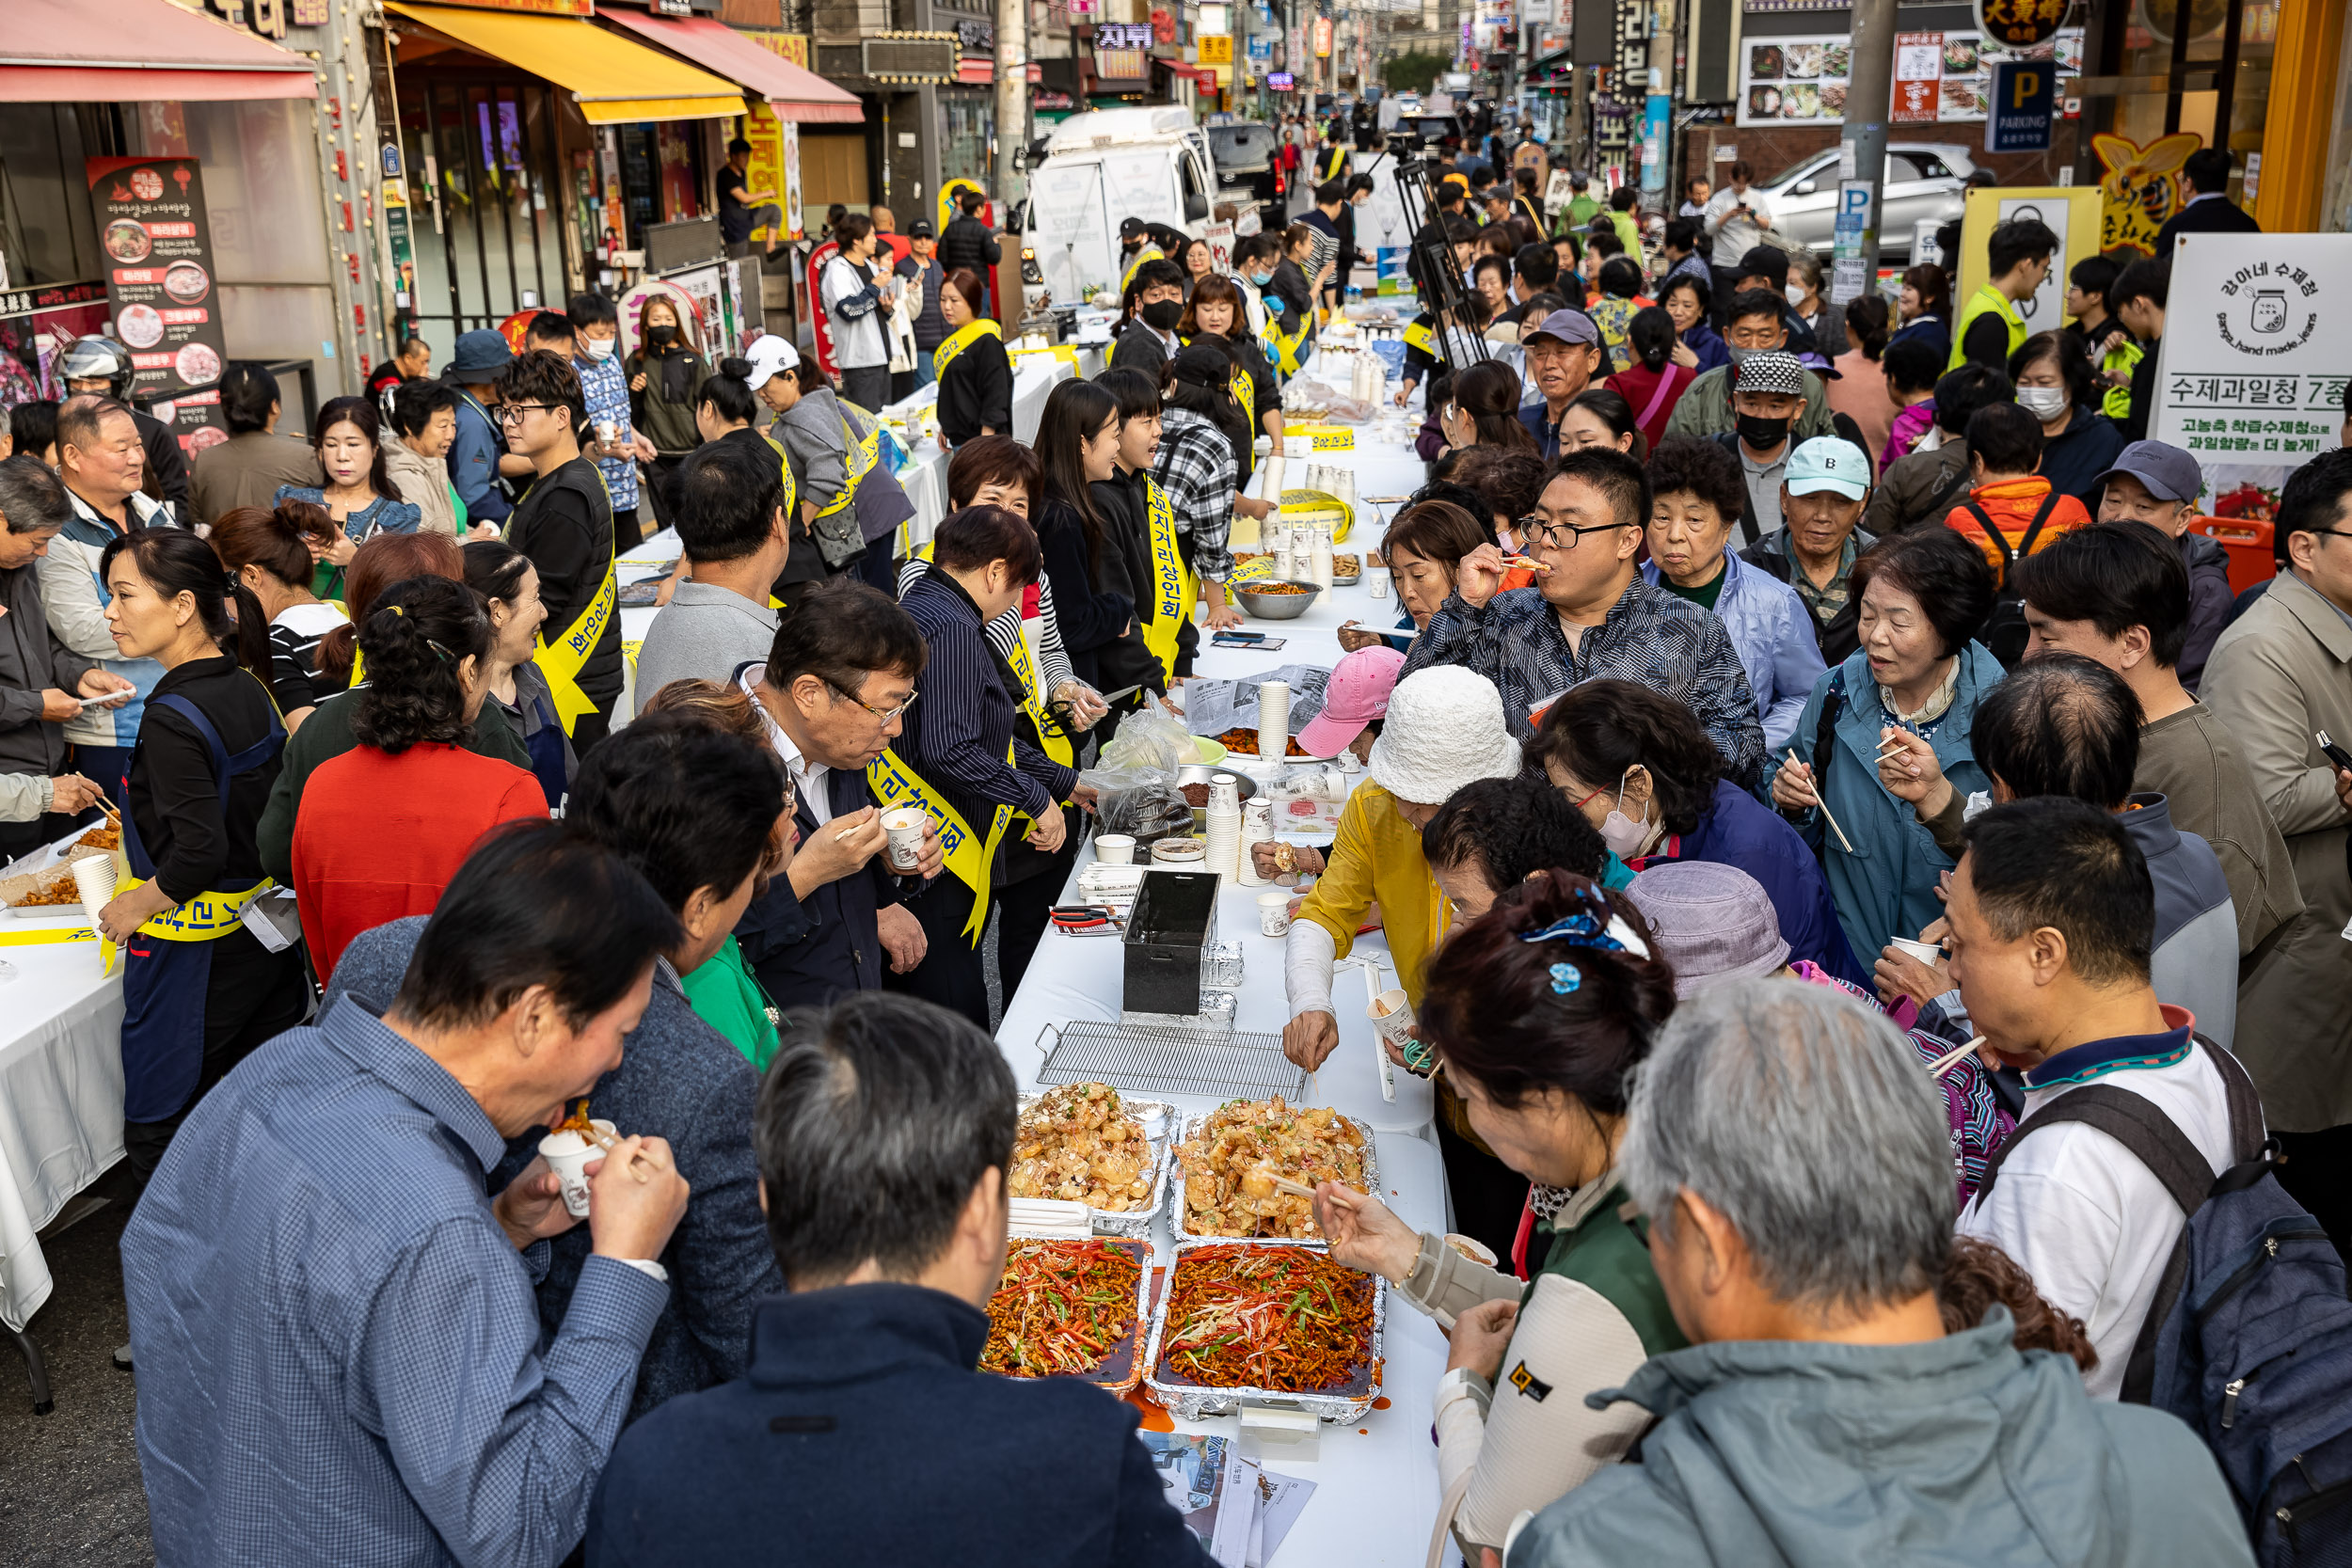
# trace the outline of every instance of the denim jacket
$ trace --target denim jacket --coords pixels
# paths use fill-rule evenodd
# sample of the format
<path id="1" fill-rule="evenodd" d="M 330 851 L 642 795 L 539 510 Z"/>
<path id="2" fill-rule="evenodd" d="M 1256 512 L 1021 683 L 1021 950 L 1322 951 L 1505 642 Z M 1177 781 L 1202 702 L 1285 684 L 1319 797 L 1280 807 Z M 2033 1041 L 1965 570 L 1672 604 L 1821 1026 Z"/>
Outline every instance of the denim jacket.
<path id="1" fill-rule="evenodd" d="M 1768 751 L 1776 752 L 1789 744 L 1797 730 L 1798 715 L 1826 668 L 1805 608 L 1791 587 L 1727 550 L 1724 559 L 1726 576 L 1714 607 L 1737 652 L 1754 695 Z M 1653 560 L 1641 567 L 1644 578 L 1654 585 L 1660 581 L 1659 566 Z"/>

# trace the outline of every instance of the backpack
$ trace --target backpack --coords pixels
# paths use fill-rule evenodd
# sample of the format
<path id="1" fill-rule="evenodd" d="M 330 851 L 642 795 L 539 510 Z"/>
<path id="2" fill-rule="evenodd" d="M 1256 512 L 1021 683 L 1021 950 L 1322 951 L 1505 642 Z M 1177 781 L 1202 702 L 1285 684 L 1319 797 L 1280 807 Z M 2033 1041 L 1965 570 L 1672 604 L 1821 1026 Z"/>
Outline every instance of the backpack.
<path id="1" fill-rule="evenodd" d="M 1979 638 L 2007 670 L 2013 668 L 2024 657 L 2029 633 L 2023 612 L 2022 592 L 2013 584 L 2017 562 L 2030 554 L 2041 529 L 2057 506 L 2059 497 L 2054 487 L 2039 506 L 2020 545 L 2014 548 L 1980 505 L 1972 499 L 1963 506 L 2000 551 L 2004 562 L 1998 592 Z"/>
<path id="2" fill-rule="evenodd" d="M 2161 1109 L 2127 1089 L 2097 1084 L 2074 1089 L 2024 1121 L 1988 1170 L 1979 1199 L 1991 1191 L 2009 1150 L 2042 1126 L 2080 1121 L 2108 1133 L 2162 1180 L 2187 1218 L 2127 1361 L 2121 1398 L 2176 1415 L 2204 1439 L 2230 1485 L 2262 1568 L 2317 1568 L 2352 1562 L 2352 1311 L 2344 1265 L 2319 1223 L 2296 1205 L 2276 1180 L 2278 1142 L 2265 1137 L 2256 1090 L 2234 1057 L 2201 1035 L 2196 1043 L 2217 1066 L 2227 1087 L 2233 1145 L 2240 1162 L 2215 1179 L 2203 1156 Z"/>

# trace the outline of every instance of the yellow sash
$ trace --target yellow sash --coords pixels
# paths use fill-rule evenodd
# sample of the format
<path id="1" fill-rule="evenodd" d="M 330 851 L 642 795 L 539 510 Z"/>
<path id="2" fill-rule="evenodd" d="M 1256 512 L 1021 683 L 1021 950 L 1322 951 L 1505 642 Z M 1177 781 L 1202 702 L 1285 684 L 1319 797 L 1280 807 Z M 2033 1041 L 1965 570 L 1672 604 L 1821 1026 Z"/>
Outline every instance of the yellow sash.
<path id="1" fill-rule="evenodd" d="M 843 418 L 846 449 L 845 459 L 847 473 L 843 487 L 833 502 L 819 511 L 818 517 L 831 516 L 853 503 L 857 490 L 879 460 L 881 429 L 878 420 L 862 437 L 855 424 L 845 412 Z M 842 404 L 845 410 L 854 408 L 853 404 Z"/>
<path id="2" fill-rule="evenodd" d="M 1235 365 L 1231 372 L 1230 388 L 1239 404 L 1245 423 L 1254 428 L 1258 422 L 1254 401 L 1254 381 L 1247 371 Z"/>
<path id="3" fill-rule="evenodd" d="M 1023 689 L 1018 697 L 1019 705 L 1029 716 L 1045 755 L 1064 767 L 1074 767 L 1074 746 L 1068 736 L 1047 714 L 1041 674 L 1036 666 L 1025 635 L 1016 635 L 1015 651 L 1009 662 Z M 928 541 L 913 552 L 915 557 L 926 562 L 932 561 L 933 544 Z"/>
<path id="4" fill-rule="evenodd" d="M 592 600 L 551 644 L 543 628 L 536 641 L 535 666 L 548 683 L 551 698 L 566 736 L 573 735 L 578 719 L 595 711 L 595 705 L 579 685 L 578 677 L 605 628 L 612 623 L 617 611 L 617 575 L 608 532 L 608 563 L 601 584 Z M 589 465 L 607 495 L 608 516 L 611 513 L 610 488 L 599 467 Z M 506 543 L 512 544 L 516 511 L 510 517 L 505 532 Z"/>
<path id="5" fill-rule="evenodd" d="M 867 781 L 884 814 L 902 805 L 923 810 L 939 822 L 945 868 L 975 893 L 972 914 L 962 934 L 977 948 L 988 918 L 990 879 L 993 859 L 1014 812 L 1009 804 L 997 804 L 984 840 L 947 801 L 893 751 L 887 748 L 866 769 Z M 1009 765 L 1014 760 L 1010 741 L 1005 757 Z"/>
<path id="6" fill-rule="evenodd" d="M 1146 475 L 1153 580 L 1153 601 L 1143 631 L 1147 647 L 1160 660 L 1165 673 L 1172 679 L 1176 669 L 1179 627 L 1188 621 L 1195 590 L 1179 550 L 1172 507 L 1163 487 Z"/>
<path id="7" fill-rule="evenodd" d="M 776 453 L 781 471 L 782 494 L 780 504 L 789 529 L 797 529 L 799 521 L 797 506 L 797 484 L 787 450 L 772 435 L 762 433 L 762 436 Z"/>
<path id="8" fill-rule="evenodd" d="M 243 911 L 253 899 L 277 888 L 278 884 L 266 877 L 251 888 L 238 893 L 205 892 L 150 918 L 137 929 L 151 938 L 179 942 L 204 942 L 227 937 L 240 927 Z M 144 885 L 146 879 L 135 877 L 120 856 L 117 857 L 116 896 Z M 119 946 L 111 941 L 101 939 L 102 974 L 112 974 Z"/>
<path id="9" fill-rule="evenodd" d="M 943 380 L 950 363 L 977 340 L 984 336 L 1002 337 L 1001 328 L 996 321 L 979 317 L 960 328 L 939 345 L 933 352 L 934 379 Z"/>
<path id="10" fill-rule="evenodd" d="M 1121 283 L 1122 293 L 1131 286 L 1136 271 L 1148 261 L 1165 259 L 1165 252 L 1154 244 L 1147 241 L 1124 271 Z"/>
<path id="11" fill-rule="evenodd" d="M 1274 576 L 1274 558 L 1269 554 L 1260 554 L 1248 561 L 1237 563 L 1226 578 L 1226 587 L 1230 591 L 1262 580 L 1271 580 Z"/>
<path id="12" fill-rule="evenodd" d="M 1436 334 L 1430 325 L 1417 320 L 1405 326 L 1403 338 L 1406 345 L 1434 359 L 1443 357 Z"/>

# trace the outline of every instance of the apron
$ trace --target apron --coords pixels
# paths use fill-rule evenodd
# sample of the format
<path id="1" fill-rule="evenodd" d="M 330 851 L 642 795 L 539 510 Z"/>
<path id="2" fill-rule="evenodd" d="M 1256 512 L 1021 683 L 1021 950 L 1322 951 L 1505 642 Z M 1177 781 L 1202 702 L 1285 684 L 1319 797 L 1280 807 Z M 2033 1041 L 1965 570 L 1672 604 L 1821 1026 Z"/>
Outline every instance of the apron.
<path id="1" fill-rule="evenodd" d="M 517 735 L 522 736 L 530 760 L 530 769 L 539 782 L 551 810 L 561 809 L 568 790 L 565 762 L 565 736 L 559 724 L 548 692 L 535 690 L 527 698 L 532 710 L 536 713 L 541 726 L 524 736 L 519 705 L 516 709 Z"/>
<path id="2" fill-rule="evenodd" d="M 213 942 L 240 929 L 242 911 L 254 897 L 278 885 L 267 877 L 235 880 L 149 919 L 125 945 L 124 1014 L 120 1035 L 126 1122 L 151 1122 L 167 1119 L 183 1109 L 200 1078 Z M 244 752 L 230 755 L 215 726 L 195 704 L 177 694 L 150 699 L 195 725 L 210 752 L 219 801 L 225 815 L 231 779 L 266 765 L 278 755 L 287 736 L 273 708 L 270 735 Z M 123 776 L 122 842 L 132 876 L 118 882 L 118 894 L 153 878 L 156 868 L 141 843 L 129 802 L 129 767 Z"/>

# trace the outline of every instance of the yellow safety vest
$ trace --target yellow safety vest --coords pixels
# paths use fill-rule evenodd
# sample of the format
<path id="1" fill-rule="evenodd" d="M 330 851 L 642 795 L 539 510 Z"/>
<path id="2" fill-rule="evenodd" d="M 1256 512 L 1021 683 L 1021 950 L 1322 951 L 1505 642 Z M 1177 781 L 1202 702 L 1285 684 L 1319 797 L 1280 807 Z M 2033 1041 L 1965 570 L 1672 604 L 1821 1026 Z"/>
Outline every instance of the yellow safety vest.
<path id="1" fill-rule="evenodd" d="M 2129 417 L 2131 405 L 2130 380 L 2133 372 L 2145 355 L 2144 348 L 2127 337 L 2119 347 L 2103 357 L 2100 369 L 2105 372 L 2121 373 L 2125 384 L 2106 389 L 2102 400 L 2102 410 L 2106 416 L 2120 420 Z"/>
<path id="2" fill-rule="evenodd" d="M 1147 261 L 1165 259 L 1165 252 L 1154 244 L 1147 241 L 1122 273 L 1121 289 L 1122 294 L 1132 284 L 1136 272 Z"/>
<path id="3" fill-rule="evenodd" d="M 960 328 L 937 347 L 933 354 L 934 378 L 943 382 L 949 365 L 970 345 L 983 336 L 1002 337 L 1001 327 L 995 321 L 985 318 L 977 318 Z"/>
<path id="4" fill-rule="evenodd" d="M 1147 647 L 1159 659 L 1166 673 L 1172 678 L 1176 669 L 1179 628 L 1189 620 L 1195 588 L 1179 548 L 1171 503 L 1157 481 L 1146 476 L 1153 584 L 1152 603 L 1143 630 Z"/>
<path id="5" fill-rule="evenodd" d="M 1947 371 L 1958 369 L 1965 362 L 1964 341 L 1975 320 L 1989 311 L 2002 316 L 2007 331 L 2005 356 L 2013 356 L 2029 335 L 2013 303 L 1991 283 L 1979 286 L 1963 308 L 1955 330 Z"/>
<path id="6" fill-rule="evenodd" d="M 542 630 L 536 640 L 535 666 L 547 680 L 557 715 L 567 736 L 574 734 L 578 719 L 595 711 L 595 704 L 579 685 L 579 676 L 602 634 L 617 613 L 617 579 L 614 557 L 609 553 L 606 572 L 595 596 L 551 643 Z M 599 467 L 589 465 L 607 493 L 608 515 L 611 510 L 609 486 Z M 511 546 L 516 515 L 511 515 L 504 536 Z"/>
<path id="7" fill-rule="evenodd" d="M 891 749 L 886 749 L 866 769 L 867 781 L 884 814 L 904 805 L 923 810 L 939 822 L 945 869 L 971 889 L 975 895 L 972 913 L 962 933 L 977 949 L 986 926 L 993 863 L 1014 812 L 1010 804 L 997 804 L 985 837 L 976 832 L 956 809 Z M 1013 748 L 1009 740 L 1006 760 L 1013 763 Z"/>
<path id="8" fill-rule="evenodd" d="M 1018 698 L 1019 705 L 1029 717 L 1045 755 L 1061 766 L 1075 767 L 1073 741 L 1046 710 L 1041 678 L 1025 635 L 1017 636 L 1015 651 L 1009 662 L 1023 689 Z M 913 552 L 915 558 L 928 562 L 932 561 L 933 544 L 928 541 Z"/>

